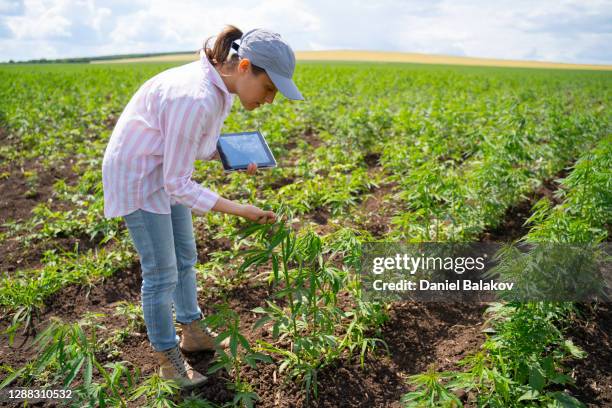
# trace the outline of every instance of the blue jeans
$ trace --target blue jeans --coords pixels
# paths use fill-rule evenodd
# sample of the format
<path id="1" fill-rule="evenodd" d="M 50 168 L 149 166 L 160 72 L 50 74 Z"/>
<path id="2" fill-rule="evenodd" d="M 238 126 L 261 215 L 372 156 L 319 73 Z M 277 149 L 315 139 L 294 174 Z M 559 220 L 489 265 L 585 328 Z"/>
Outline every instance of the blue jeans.
<path id="1" fill-rule="evenodd" d="M 174 306 L 177 322 L 188 323 L 201 317 L 201 312 L 197 299 L 195 266 L 197 254 L 192 222 L 191 210 L 187 207 L 178 204 L 171 206 L 171 214 L 158 214 L 145 211 L 140 209 L 124 217 L 130 234 L 140 258 L 142 273 L 142 282 L 141 295 L 144 318 L 150 343 L 157 352 L 175 347 L 179 340 L 174 326 L 172 306 Z"/>

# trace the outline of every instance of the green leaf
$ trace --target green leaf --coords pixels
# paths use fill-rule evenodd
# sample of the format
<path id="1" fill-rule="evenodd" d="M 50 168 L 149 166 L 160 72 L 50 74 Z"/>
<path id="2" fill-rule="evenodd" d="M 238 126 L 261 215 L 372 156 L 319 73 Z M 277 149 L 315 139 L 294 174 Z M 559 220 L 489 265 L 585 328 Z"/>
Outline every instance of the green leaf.
<path id="1" fill-rule="evenodd" d="M 573 379 L 569 376 L 565 374 L 558 374 L 551 379 L 551 382 L 555 384 L 559 384 L 563 385 L 568 384 L 573 384 Z"/>
<path id="2" fill-rule="evenodd" d="M 365 354 L 366 356 L 368 342 L 367 341 L 363 341 L 360 354 L 360 363 L 362 368 L 364 367 L 365 359 Z"/>
<path id="3" fill-rule="evenodd" d="M 219 361 L 209 367 L 207 371 L 208 374 L 211 374 L 223 368 L 231 365 L 229 362 L 225 361 Z"/>
<path id="4" fill-rule="evenodd" d="M 270 252 L 283 241 L 283 240 L 288 233 L 286 229 L 280 229 L 273 237 L 267 249 L 269 253 Z"/>
<path id="5" fill-rule="evenodd" d="M 130 400 L 133 401 L 138 399 L 144 394 L 148 391 L 148 387 L 144 386 L 141 386 L 134 390 L 134 391 L 131 395 Z"/>
<path id="6" fill-rule="evenodd" d="M 277 254 L 273 254 L 272 257 L 272 263 L 274 280 L 276 283 L 279 279 L 279 263 L 278 256 Z"/>
<path id="7" fill-rule="evenodd" d="M 268 253 L 264 251 L 264 252 L 257 251 L 254 255 L 247 257 L 240 267 L 239 270 L 242 272 L 246 271 L 247 268 L 253 264 L 258 265 L 266 262 L 268 258 Z"/>
<path id="8" fill-rule="evenodd" d="M 498 331 L 491 327 L 489 327 L 482 330 L 481 331 L 482 333 L 493 334 L 498 333 L 496 332 Z"/>
<path id="9" fill-rule="evenodd" d="M 90 355 L 87 359 L 84 376 L 84 385 L 88 388 L 91 386 L 93 370 L 92 363 L 93 358 L 94 360 L 94 355 Z"/>
<path id="10" fill-rule="evenodd" d="M 241 334 L 240 333 L 236 333 L 238 334 L 236 335 L 241 346 L 246 350 L 250 350 L 250 345 L 246 338 Z"/>
<path id="11" fill-rule="evenodd" d="M 244 405 L 247 408 L 254 408 L 254 401 L 258 400 L 258 395 L 253 392 L 237 392 L 233 400 L 233 404 L 236 406 L 240 406 Z"/>
<path id="12" fill-rule="evenodd" d="M 64 387 L 68 387 L 72 382 L 74 380 L 80 369 L 85 360 L 85 355 L 81 355 L 75 362 L 72 366 L 67 377 L 65 379 L 64 383 Z"/>
<path id="13" fill-rule="evenodd" d="M 228 331 L 226 331 L 221 333 L 215 338 L 215 344 L 218 346 L 227 338 L 232 334 Z"/>
<path id="14" fill-rule="evenodd" d="M 545 378 L 544 374 L 542 370 L 539 366 L 535 366 L 531 368 L 529 378 L 529 385 L 535 390 L 540 391 L 544 388 L 545 384 Z"/>
<path id="15" fill-rule="evenodd" d="M 26 366 L 24 366 L 18 370 L 14 372 L 4 379 L 0 385 L 0 390 L 4 388 L 15 380 L 15 379 L 20 377 L 26 369 Z"/>
<path id="16" fill-rule="evenodd" d="M 566 408 L 584 408 L 587 406 L 575 398 L 565 393 L 561 392 L 552 392 L 545 395 L 552 397 L 555 401 L 559 403 L 561 407 Z"/>
<path id="17" fill-rule="evenodd" d="M 538 398 L 540 394 L 538 391 L 531 389 L 526 392 L 520 397 L 519 397 L 518 401 L 529 400 L 534 400 Z"/>
<path id="18" fill-rule="evenodd" d="M 241 240 L 249 236 L 265 227 L 263 224 L 253 224 L 243 229 L 239 232 L 239 236 Z"/>
<path id="19" fill-rule="evenodd" d="M 234 335 L 230 337 L 230 350 L 231 354 L 235 359 L 237 356 L 238 340 L 237 336 Z"/>
<path id="20" fill-rule="evenodd" d="M 577 346 L 570 340 L 565 340 L 564 342 L 564 346 L 569 353 L 574 357 L 580 359 L 587 357 L 587 353 Z"/>
<path id="21" fill-rule="evenodd" d="M 272 320 L 273 319 L 269 316 L 263 316 L 262 318 L 258 319 L 258 321 L 254 324 L 253 329 L 254 330 L 256 330 L 260 328 L 266 324 L 268 322 Z"/>
<path id="22" fill-rule="evenodd" d="M 542 361 L 542 367 L 543 367 L 547 377 L 551 377 L 555 376 L 556 372 L 554 366 L 554 362 L 552 357 L 550 356 L 546 356 Z"/>
<path id="23" fill-rule="evenodd" d="M 252 367 L 252 368 L 256 368 L 256 362 L 259 360 L 267 363 L 271 363 L 272 359 L 268 356 L 261 353 L 250 353 L 252 354 L 247 354 L 244 358 L 248 365 Z"/>

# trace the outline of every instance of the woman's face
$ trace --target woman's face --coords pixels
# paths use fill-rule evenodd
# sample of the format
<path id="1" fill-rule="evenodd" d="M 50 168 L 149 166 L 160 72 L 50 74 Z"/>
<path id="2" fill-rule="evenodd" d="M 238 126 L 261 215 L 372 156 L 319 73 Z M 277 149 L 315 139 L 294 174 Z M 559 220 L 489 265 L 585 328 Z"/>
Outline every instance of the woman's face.
<path id="1" fill-rule="evenodd" d="M 242 59 L 237 66 L 236 93 L 239 97 L 242 104 L 245 109 L 251 111 L 266 103 L 272 103 L 278 90 L 267 74 L 264 72 L 256 74 L 253 73 L 251 64 L 248 59 Z"/>

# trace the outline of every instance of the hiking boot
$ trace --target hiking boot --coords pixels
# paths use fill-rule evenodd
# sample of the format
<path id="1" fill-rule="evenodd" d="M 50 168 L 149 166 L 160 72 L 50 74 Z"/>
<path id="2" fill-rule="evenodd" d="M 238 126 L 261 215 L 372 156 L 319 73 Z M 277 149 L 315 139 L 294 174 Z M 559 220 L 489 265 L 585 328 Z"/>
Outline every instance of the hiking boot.
<path id="1" fill-rule="evenodd" d="M 183 389 L 190 389 L 202 384 L 207 381 L 207 378 L 192 368 L 184 359 L 178 347 L 176 346 L 173 348 L 159 352 L 155 352 L 156 357 L 160 366 L 160 377 L 176 381 Z"/>
<path id="2" fill-rule="evenodd" d="M 215 351 L 215 339 L 218 335 L 206 327 L 200 318 L 187 324 L 179 323 L 182 330 L 181 339 L 179 346 L 183 352 L 190 353 L 204 351 Z M 221 342 L 220 347 L 226 350 L 229 346 L 229 338 L 226 338 Z"/>

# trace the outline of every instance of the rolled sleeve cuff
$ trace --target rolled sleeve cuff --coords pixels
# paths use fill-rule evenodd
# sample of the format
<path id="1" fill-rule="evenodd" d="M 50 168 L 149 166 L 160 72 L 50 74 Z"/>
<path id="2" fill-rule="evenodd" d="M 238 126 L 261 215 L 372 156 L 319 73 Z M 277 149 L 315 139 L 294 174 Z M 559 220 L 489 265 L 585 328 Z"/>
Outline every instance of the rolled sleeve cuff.
<path id="1" fill-rule="evenodd" d="M 219 198 L 219 194 L 208 189 L 204 188 L 193 204 L 192 209 L 195 212 L 201 214 L 208 212 L 214 207 Z"/>

